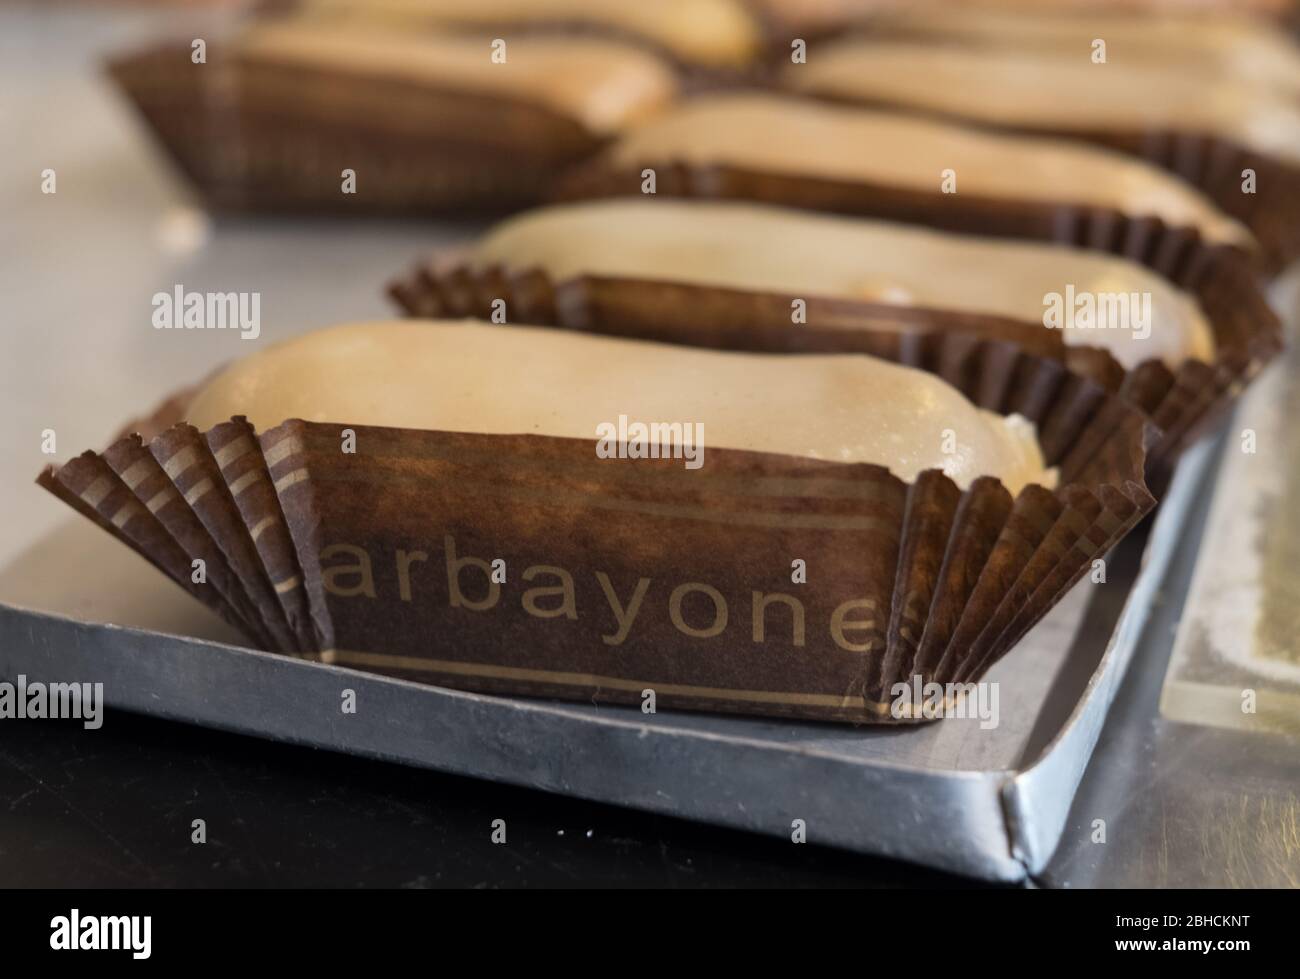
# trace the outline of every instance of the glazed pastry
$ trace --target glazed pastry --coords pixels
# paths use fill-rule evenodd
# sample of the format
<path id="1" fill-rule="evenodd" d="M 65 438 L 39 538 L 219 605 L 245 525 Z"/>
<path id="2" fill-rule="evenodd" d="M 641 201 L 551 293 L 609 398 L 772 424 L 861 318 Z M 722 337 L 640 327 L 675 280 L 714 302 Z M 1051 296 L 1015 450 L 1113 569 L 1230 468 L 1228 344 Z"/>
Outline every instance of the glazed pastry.
<path id="1" fill-rule="evenodd" d="M 608 38 L 554 34 L 522 34 L 495 48 L 491 36 L 382 29 L 370 23 L 291 19 L 258 22 L 227 44 L 210 46 L 208 63 L 193 64 L 189 46 L 168 46 L 119 60 L 112 73 L 185 172 L 215 207 L 246 209 L 422 214 L 517 207 L 544 198 L 557 174 L 594 153 L 613 135 L 659 110 L 677 95 L 676 69 L 644 47 Z"/>
<path id="2" fill-rule="evenodd" d="M 895 689 L 910 677 L 941 684 L 975 682 L 1155 505 L 1144 481 L 1146 425 L 1138 413 L 1048 361 L 940 335 L 926 372 L 859 355 L 796 357 L 712 352 L 524 327 L 416 320 L 333 327 L 238 360 L 207 384 L 189 406 L 189 424 L 169 424 L 148 442 L 133 434 L 41 473 L 39 484 L 155 564 L 181 588 L 240 628 L 251 645 L 409 681 L 493 693 L 637 705 L 652 690 L 660 707 L 873 723 L 908 723 L 935 716 Z M 676 425 L 700 452 L 640 453 L 635 425 Z M 627 419 L 629 432 L 610 451 L 608 428 Z"/>
<path id="3" fill-rule="evenodd" d="M 615 35 L 640 39 L 682 62 L 713 68 L 738 68 L 748 65 L 759 55 L 762 39 L 759 25 L 750 7 L 742 0 L 661 0 L 648 4 L 599 0 L 369 0 L 359 5 L 349 0 L 310 0 L 300 8 L 304 14 L 326 14 L 394 24 L 428 26 L 440 29 L 488 30 L 509 39 L 513 30 L 557 30 L 608 31 Z"/>
<path id="4" fill-rule="evenodd" d="M 653 113 L 675 96 L 675 75 L 653 56 L 630 46 L 605 39 L 532 34 L 507 41 L 502 62 L 493 60 L 492 38 L 482 35 L 415 33 L 309 21 L 269 22 L 248 31 L 236 44 L 236 53 L 244 61 L 424 85 L 441 92 L 450 90 L 535 104 L 572 119 L 595 134 L 609 134 Z"/>
<path id="5" fill-rule="evenodd" d="M 788 454 L 831 461 L 876 463 L 909 482 L 925 469 L 941 469 L 963 487 L 982 474 L 999 478 L 1013 493 L 1028 483 L 1051 484 L 1029 422 L 975 408 L 961 393 L 933 375 L 866 356 L 787 357 L 699 350 L 524 327 L 406 320 L 388 323 L 347 325 L 314 332 L 239 360 L 208 383 L 188 406 L 187 421 L 203 430 L 239 414 L 264 431 L 289 418 L 403 428 L 503 434 L 533 434 L 595 440 L 599 424 L 620 418 L 702 423 L 709 446 Z M 956 432 L 956 450 L 943 452 L 945 429 Z"/>
<path id="6" fill-rule="evenodd" d="M 835 181 L 940 195 L 946 171 L 952 171 L 956 193 L 944 195 L 944 207 L 959 210 L 967 197 L 1110 208 L 1132 217 L 1156 216 L 1171 226 L 1196 228 L 1205 240 L 1251 247 L 1250 233 L 1181 181 L 1141 161 L 1073 142 L 997 134 L 913 115 L 812 103 L 792 97 L 754 93 L 738 93 L 695 98 L 628 132 L 602 155 L 597 166 L 626 176 L 622 193 L 637 193 L 643 168 L 680 163 L 699 167 L 728 166 L 757 173 Z"/>
<path id="7" fill-rule="evenodd" d="M 1229 10 L 1167 11 L 1143 14 L 1122 10 L 1045 9 L 1040 5 L 1021 8 L 984 10 L 950 6 L 937 10 L 922 4 L 889 9 L 870 21 L 873 32 L 942 41 L 957 41 L 1000 49 L 1017 49 L 1062 57 L 1091 52 L 1095 39 L 1106 41 L 1108 63 L 1137 63 L 1180 71 L 1189 77 L 1209 71 L 1273 86 L 1292 95 L 1300 95 L 1300 48 L 1274 26 Z"/>
<path id="8" fill-rule="evenodd" d="M 889 18 L 897 14 L 904 16 L 927 16 L 935 19 L 1007 15 L 1014 16 L 1049 13 L 1066 15 L 1074 13 L 1089 16 L 1112 12 L 1131 15 L 1202 14 L 1217 10 L 1240 15 L 1250 14 L 1262 18 L 1284 19 L 1293 12 L 1292 0 L 958 0 L 788 0 L 752 0 L 756 7 L 783 30 L 814 35 L 830 33 L 848 28 L 875 25 L 880 18 Z"/>
<path id="9" fill-rule="evenodd" d="M 975 122 L 1038 131 L 1179 131 L 1220 138 L 1257 152 L 1300 164 L 1300 107 L 1264 85 L 1137 57 L 1127 58 L 1118 44 L 1103 63 L 1092 63 L 1089 46 L 1072 53 L 996 47 L 914 43 L 863 38 L 827 43 L 803 64 L 791 64 L 782 75 L 790 90 L 850 101 L 924 111 Z"/>
<path id="10" fill-rule="evenodd" d="M 1034 324 L 1043 322 L 1047 294 L 1149 295 L 1150 319 L 1146 332 L 1103 321 L 1091 329 L 1065 329 L 1065 343 L 1106 348 L 1125 369 L 1154 358 L 1175 369 L 1188 358 L 1212 363 L 1215 351 L 1211 328 L 1194 299 L 1151 271 L 1129 260 L 1084 250 L 944 233 L 893 223 L 850 219 L 745 203 L 656 200 L 623 200 L 548 208 L 510 219 L 494 228 L 466 253 L 466 264 L 479 269 L 496 264 L 512 270 L 543 269 L 555 282 L 586 275 L 680 282 L 762 292 L 862 300 L 1003 316 Z"/>

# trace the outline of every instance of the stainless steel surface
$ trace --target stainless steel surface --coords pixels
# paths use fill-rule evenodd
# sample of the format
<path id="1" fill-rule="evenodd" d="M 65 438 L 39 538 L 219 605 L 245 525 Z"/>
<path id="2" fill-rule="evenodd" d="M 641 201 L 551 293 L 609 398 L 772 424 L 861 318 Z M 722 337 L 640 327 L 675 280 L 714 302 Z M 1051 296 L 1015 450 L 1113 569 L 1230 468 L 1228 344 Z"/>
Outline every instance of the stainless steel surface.
<path id="1" fill-rule="evenodd" d="M 1142 541 L 1136 537 L 1115 553 L 1105 586 L 1084 582 L 988 675 L 1000 690 L 1001 724 L 983 731 L 978 718 L 952 718 L 920 728 L 875 729 L 688 714 L 644 715 L 632 709 L 490 697 L 395 681 L 193 638 L 222 635 L 224 626 L 92 525 L 77 523 L 31 549 L 0 576 L 0 677 L 102 683 L 111 706 L 284 740 L 437 768 L 767 833 L 790 835 L 794 819 L 803 820 L 811 841 L 915 861 L 988 879 L 1019 880 L 1040 867 L 1055 844 L 1073 791 L 1175 540 L 1180 508 L 1193 499 L 1203 471 L 1204 452 L 1184 465 L 1152 531 L 1142 572 L 1135 574 Z M 356 690 L 358 713 L 341 714 L 341 690 Z M 36 605 L 46 614 L 13 606 Z"/>
<path id="2" fill-rule="evenodd" d="M 1161 697 L 1161 713 L 1168 718 L 1189 723 L 1300 736 L 1300 504 L 1300 430 L 1293 421 L 1300 410 L 1300 352 L 1294 345 L 1241 400 L 1215 491 L 1205 537 Z M 1300 273 L 1299 267 L 1275 287 L 1273 299 L 1295 336 L 1300 306 L 1295 295 Z"/>
<path id="3" fill-rule="evenodd" d="M 30 487 L 41 466 L 91 446 L 103 447 L 119 427 L 178 387 L 249 351 L 321 325 L 396 315 L 381 293 L 386 279 L 432 247 L 464 239 L 471 229 L 444 224 L 251 218 L 211 220 L 198 208 L 131 108 L 102 75 L 103 58 L 163 35 L 215 38 L 236 19 L 233 10 L 175 15 L 153 9 L 41 4 L 0 6 L 0 125 L 5 149 L 0 158 L 0 421 L 0 563 L 57 526 L 67 515 Z M 153 329 L 151 296 L 180 284 L 189 290 L 260 291 L 262 331 L 257 341 L 241 340 L 237 331 Z M 42 194 L 42 171 L 54 169 L 56 194 Z M 56 435 L 55 456 L 42 453 L 46 429 Z"/>
<path id="4" fill-rule="evenodd" d="M 1300 651 L 1300 635 L 1270 635 L 1272 657 L 1260 656 L 1258 625 L 1266 596 L 1291 602 L 1300 570 L 1284 561 L 1268 566 L 1267 552 L 1295 545 L 1294 468 L 1299 447 L 1291 418 L 1298 365 L 1294 345 L 1300 330 L 1300 266 L 1294 266 L 1273 285 L 1271 300 L 1288 327 L 1293 350 L 1244 396 L 1214 451 L 1225 458 L 1211 494 L 1209 485 L 1189 510 L 1167 582 L 1155 601 L 1151 621 L 1140 644 L 1141 661 L 1127 676 L 1072 808 L 1058 850 L 1039 879 L 1051 886 L 1178 887 L 1300 887 L 1300 714 L 1286 662 Z M 1259 713 L 1242 714 L 1243 691 L 1256 691 Z M 1243 452 L 1247 430 L 1255 434 L 1255 453 Z"/>
<path id="5" fill-rule="evenodd" d="M 1300 887 L 1300 738 L 1185 723 L 1161 717 L 1158 707 L 1164 673 L 1186 604 L 1189 584 L 1210 501 L 1208 486 L 1189 513 L 1167 582 L 1157 599 L 1133 669 L 1129 671 L 1072 807 L 1058 850 L 1036 880 L 1049 887 Z M 1226 441 L 1227 451 L 1236 451 L 1234 424 Z"/>
<path id="6" fill-rule="evenodd" d="M 1169 565 L 1180 543 L 1195 547 L 1195 535 L 1188 535 L 1187 517 L 1211 480 L 1217 458 L 1216 445 L 1206 440 L 1194 448 L 1180 461 L 1178 472 L 1158 511 L 1145 551 L 1130 547 L 1117 549 L 1108 562 L 1111 581 L 1134 581 L 1127 594 L 1114 589 L 1103 590 L 1096 598 L 1091 617 L 1097 622 L 1115 622 L 1101 665 L 1088 678 L 1070 717 L 1040 758 L 1007 785 L 1006 805 L 1015 854 L 1032 874 L 1041 870 L 1057 847 L 1067 820 L 1070 804 L 1099 737 L 1113 698 L 1132 660 L 1141 653 L 1150 611 L 1162 588 L 1168 590 Z M 1066 666 L 1077 674 L 1086 669 L 1086 661 L 1073 658 Z M 1140 570 L 1127 564 L 1136 560 Z"/>

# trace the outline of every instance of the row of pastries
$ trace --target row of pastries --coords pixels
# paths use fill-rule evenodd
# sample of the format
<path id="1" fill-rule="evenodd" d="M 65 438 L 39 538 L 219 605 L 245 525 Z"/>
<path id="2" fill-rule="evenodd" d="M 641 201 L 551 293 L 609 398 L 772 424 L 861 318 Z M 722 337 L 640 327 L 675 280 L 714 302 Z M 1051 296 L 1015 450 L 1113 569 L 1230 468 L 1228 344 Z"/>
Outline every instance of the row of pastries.
<path id="1" fill-rule="evenodd" d="M 607 4 L 576 0 L 465 2 L 461 0 L 387 0 L 379 5 L 313 0 L 284 15 L 258 18 L 214 43 L 205 63 L 195 65 L 189 44 L 164 44 L 117 60 L 114 74 L 200 191 L 219 206 L 277 210 L 296 208 L 429 214 L 518 208 L 551 198 L 602 151 L 625 161 L 660 165 L 730 163 L 791 175 L 936 186 L 936 161 L 970 177 L 970 196 L 1050 195 L 1052 173 L 1081 168 L 1075 186 L 1121 196 L 1153 181 L 1134 161 L 1170 172 L 1252 230 L 1268 257 L 1284 261 L 1296 251 L 1294 202 L 1300 189 L 1300 57 L 1278 23 L 1248 18 L 1237 8 L 1116 12 L 983 9 L 984 4 L 843 4 L 839 31 L 802 36 L 742 0 L 681 0 L 659 5 Z M 1157 197 L 1179 198 L 1180 191 L 1156 186 L 1138 206 L 1166 217 Z M 1038 173 L 1008 189 L 1020 169 L 1006 167 L 1005 152 L 1014 152 Z M 741 93 L 726 107 L 707 101 L 718 89 Z M 357 173 L 356 193 L 341 193 L 342 171 Z M 1241 172 L 1254 171 L 1258 186 L 1243 195 Z M 1036 147 L 1002 141 L 1018 136 L 1041 137 Z M 751 44 L 760 19 L 770 43 Z M 1128 171 L 1117 171 L 1116 149 L 1128 159 Z M 841 108 L 816 111 L 811 100 Z"/>
<path id="2" fill-rule="evenodd" d="M 1284 33 L 1285 5 L 1198 9 L 1176 3 L 1038 4 L 675 0 L 660 4 L 493 0 L 316 0 L 245 26 L 195 62 L 187 45 L 166 44 L 116 60 L 112 74 L 198 189 L 215 207 L 439 216 L 473 210 L 498 216 L 480 235 L 380 282 L 409 320 L 328 327 L 243 357 L 177 400 L 146 431 L 42 474 L 43 485 L 143 554 L 264 647 L 477 690 L 628 702 L 657 684 L 670 706 L 861 722 L 919 719 L 889 700 L 893 683 L 915 675 L 938 682 L 975 681 L 1151 510 L 1177 459 L 1281 348 L 1281 328 L 1263 296 L 1267 278 L 1300 251 L 1300 55 Z M 500 603 L 496 579 L 480 605 L 459 600 L 464 540 L 535 558 L 548 547 L 561 605 L 539 612 L 535 596 L 492 629 L 471 613 Z M 368 555 L 442 522 L 451 597 L 444 607 L 413 604 L 409 560 L 391 596 L 360 570 L 329 565 L 337 547 Z M 627 581 L 685 580 L 667 596 L 670 624 L 635 642 L 586 618 L 568 565 L 599 566 L 597 606 Z M 667 422 L 708 433 L 709 464 L 682 467 L 678 456 L 591 457 L 592 438 L 616 419 Z M 734 637 L 713 656 L 693 655 L 745 610 L 753 642 L 766 642 L 772 603 L 798 610 L 786 645 L 753 662 Z M 835 571 L 788 595 L 792 558 Z M 189 557 L 217 560 L 219 588 L 186 582 Z M 378 454 L 334 452 L 340 426 Z M 621 530 L 595 533 L 617 511 Z"/>

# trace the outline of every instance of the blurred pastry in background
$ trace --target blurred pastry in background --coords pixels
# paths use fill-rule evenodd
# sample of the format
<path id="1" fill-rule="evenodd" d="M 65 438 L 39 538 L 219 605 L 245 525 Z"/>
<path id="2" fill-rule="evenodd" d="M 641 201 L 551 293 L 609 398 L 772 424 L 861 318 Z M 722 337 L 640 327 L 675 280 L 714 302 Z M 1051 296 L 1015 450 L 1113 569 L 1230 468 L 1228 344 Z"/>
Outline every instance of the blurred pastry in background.
<path id="1" fill-rule="evenodd" d="M 1273 24 L 1295 18 L 1295 0 L 749 0 L 772 24 L 784 31 L 816 36 L 877 24 L 879 20 L 896 16 L 906 18 L 915 16 L 939 21 L 951 17 L 958 22 L 966 18 L 1052 14 L 1091 16 L 1117 13 L 1135 16 L 1194 15 L 1224 12 Z"/>
<path id="2" fill-rule="evenodd" d="M 805 64 L 791 64 L 782 77 L 788 89 L 867 104 L 886 105 L 1022 129 L 1079 132 L 1091 130 L 1181 130 L 1222 137 L 1264 153 L 1300 162 L 1300 107 L 1262 83 L 1187 70 L 1186 64 L 1169 63 L 1117 45 L 1105 47 L 1105 61 L 1093 61 L 1091 43 L 1068 49 L 1055 46 L 959 45 L 859 37 L 825 43 Z"/>
<path id="3" fill-rule="evenodd" d="M 510 39 L 522 32 L 577 32 L 639 42 L 680 63 L 708 69 L 740 69 L 750 66 L 761 55 L 764 41 L 761 24 L 752 6 L 744 0 L 657 0 L 651 3 L 615 2 L 608 0 L 365 0 L 301 0 L 296 9 L 305 16 L 349 18 L 407 28 L 424 27 L 443 31 L 466 30 Z"/>
<path id="4" fill-rule="evenodd" d="M 1027 334 L 1044 334 L 1044 296 L 1071 288 L 1079 294 L 1136 294 L 1150 296 L 1148 329 L 1135 331 L 1102 317 L 1088 328 L 1063 329 L 1053 334 L 1067 345 L 1100 347 L 1127 369 L 1154 358 L 1175 369 L 1188 358 L 1212 363 L 1215 345 L 1209 321 L 1193 297 L 1134 261 L 1080 249 L 947 233 L 891 222 L 855 219 L 749 203 L 620 199 L 609 201 L 552 207 L 526 213 L 499 224 L 462 253 L 469 268 L 541 269 L 554 281 L 591 276 L 694 285 L 979 314 L 1016 321 Z"/>
<path id="5" fill-rule="evenodd" d="M 1080 47 L 1076 52 L 1055 48 L 961 45 L 858 37 L 829 42 L 812 52 L 806 64 L 787 65 L 781 77 L 789 90 L 843 102 L 917 112 L 1015 131 L 1083 139 L 1142 156 L 1193 181 L 1224 210 L 1247 223 L 1271 255 L 1280 261 L 1300 253 L 1300 107 L 1291 91 L 1258 80 L 1206 70 L 1190 71 L 1185 63 L 1144 57 L 1123 49 Z"/>
<path id="6" fill-rule="evenodd" d="M 970 6 L 920 4 L 890 9 L 868 22 L 873 36 L 896 36 L 921 40 L 978 45 L 1001 51 L 1021 50 L 1064 57 L 1074 54 L 1091 55 L 1095 40 L 1105 40 L 1107 62 L 1138 63 L 1200 75 L 1234 77 L 1277 87 L 1280 91 L 1300 97 L 1300 47 L 1276 25 L 1231 8 L 1160 10 L 1144 13 L 1128 9 L 1082 9 L 1039 6 L 985 9 Z"/>
<path id="7" fill-rule="evenodd" d="M 998 133 L 920 115 L 854 106 L 833 105 L 774 93 L 738 92 L 695 97 L 630 130 L 567 180 L 563 191 L 570 196 L 636 195 L 645 192 L 646 168 L 655 170 L 655 193 L 680 196 L 745 198 L 846 213 L 909 220 L 953 230 L 1057 239 L 1073 227 L 1060 208 L 1097 209 L 1134 219 L 1157 219 L 1169 227 L 1193 229 L 1204 241 L 1253 249 L 1251 234 L 1190 185 L 1160 169 L 1128 156 L 1073 141 Z"/>
<path id="8" fill-rule="evenodd" d="M 116 61 L 110 70 L 172 156 L 209 202 L 218 207 L 423 215 L 471 210 L 510 210 L 543 197 L 557 173 L 593 152 L 628 125 L 658 111 L 675 97 L 679 82 L 672 66 L 646 49 L 607 38 L 540 34 L 501 39 L 465 33 L 413 32 L 362 24 L 291 18 L 258 21 L 228 41 L 210 42 L 205 63 L 194 63 L 189 43 L 165 46 Z"/>
<path id="9" fill-rule="evenodd" d="M 1176 279 L 1154 257 L 975 236 L 740 202 L 686 201 L 648 197 L 546 208 L 508 219 L 469 247 L 445 249 L 390 286 L 390 295 L 412 317 L 494 316 L 590 332 L 720 349 L 783 353 L 864 353 L 920 364 L 935 347 L 994 342 L 1003 348 L 1058 362 L 1140 408 L 1161 429 L 1147 456 L 1154 467 L 1167 467 L 1281 348 L 1281 330 L 1252 268 L 1232 249 L 1194 244 L 1176 235 L 1150 239 L 1156 252 L 1183 248 L 1188 256 Z"/>

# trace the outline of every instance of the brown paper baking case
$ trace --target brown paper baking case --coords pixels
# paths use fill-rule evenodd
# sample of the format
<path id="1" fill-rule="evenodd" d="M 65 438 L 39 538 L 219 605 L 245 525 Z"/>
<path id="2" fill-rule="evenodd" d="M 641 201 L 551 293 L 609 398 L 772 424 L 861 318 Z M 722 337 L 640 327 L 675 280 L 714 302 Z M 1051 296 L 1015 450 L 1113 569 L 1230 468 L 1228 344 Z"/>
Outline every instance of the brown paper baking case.
<path id="1" fill-rule="evenodd" d="M 559 173 L 596 151 L 605 141 L 571 118 L 538 105 L 396 79 L 363 78 L 303 67 L 285 67 L 213 53 L 207 64 L 194 65 L 188 45 L 165 45 L 113 61 L 108 70 L 171 157 L 210 205 L 222 209 L 397 214 L 504 212 L 542 199 Z M 357 193 L 341 193 L 342 173 L 347 168 L 357 173 Z"/>
<path id="2" fill-rule="evenodd" d="M 554 282 L 542 270 L 471 266 L 453 249 L 389 285 L 389 294 L 407 314 L 418 317 L 492 316 L 495 302 L 504 301 L 510 320 L 651 340 L 732 350 L 796 353 L 866 353 L 933 370 L 935 350 L 947 349 L 938 336 L 953 334 L 1012 343 L 1027 353 L 1062 361 L 1073 371 L 1119 393 L 1146 413 L 1161 432 L 1148 453 L 1151 480 L 1162 483 L 1180 452 L 1220 413 L 1281 347 L 1281 325 L 1266 301 L 1255 273 L 1237 252 L 1193 242 L 1178 249 L 1156 244 L 1146 265 L 1167 274 L 1197 299 L 1212 327 L 1217 351 L 1213 365 L 1189 360 L 1174 371 L 1155 359 L 1126 371 L 1104 349 L 1064 345 L 1061 331 L 1009 318 L 857 300 L 757 292 L 669 281 L 589 276 Z M 805 323 L 792 323 L 792 301 L 804 300 Z M 1179 251 L 1173 262 L 1156 260 Z"/>
<path id="3" fill-rule="evenodd" d="M 961 124 L 995 128 L 1000 132 L 1083 141 L 1139 157 L 1174 174 L 1200 190 L 1224 212 L 1248 227 L 1260 244 L 1267 267 L 1276 271 L 1300 256 L 1300 165 L 1216 135 L 1158 127 L 1141 130 L 1081 128 L 1064 125 L 1051 127 L 997 126 L 940 111 L 914 110 Z M 884 101 L 870 101 L 826 93 L 809 93 L 806 97 L 837 104 L 897 110 L 900 106 Z M 1254 190 L 1247 194 L 1243 189 L 1246 169 L 1255 173 Z"/>
<path id="4" fill-rule="evenodd" d="M 1014 497 L 994 478 L 978 478 L 964 491 L 936 470 L 907 483 L 881 468 L 713 447 L 697 471 L 677 459 L 601 459 L 593 451 L 594 440 L 418 431 L 291 420 L 259 434 L 238 417 L 203 434 L 181 422 L 146 443 L 134 436 L 41 474 L 41 484 L 149 559 L 191 593 L 242 628 L 253 645 L 401 678 L 489 692 L 645 705 L 652 690 L 657 709 L 693 709 L 871 723 L 920 720 L 925 706 L 895 684 L 974 682 L 1155 504 L 1142 479 L 1148 425 L 1140 413 L 1093 383 L 1008 343 L 954 335 L 931 337 L 928 363 L 980 405 L 1035 421 L 1046 460 L 1059 471 L 1059 490 L 1031 484 Z M 941 702 L 958 704 L 961 692 L 941 686 Z M 807 581 L 793 582 L 794 561 L 805 561 Z M 191 577 L 197 559 L 208 565 L 204 584 Z M 345 428 L 354 436 L 354 453 L 340 450 Z"/>
<path id="5" fill-rule="evenodd" d="M 1188 133 L 1157 131 L 1138 133 L 1106 132 L 1086 133 L 1062 129 L 1058 134 L 1070 138 L 1086 138 L 1093 142 L 1139 156 L 1178 175 L 1204 193 L 1225 212 L 1249 228 L 1260 243 L 1272 269 L 1280 269 L 1300 256 L 1300 166 L 1218 137 Z M 1246 169 L 1255 173 L 1254 190 L 1249 193 L 1242 191 Z"/>

